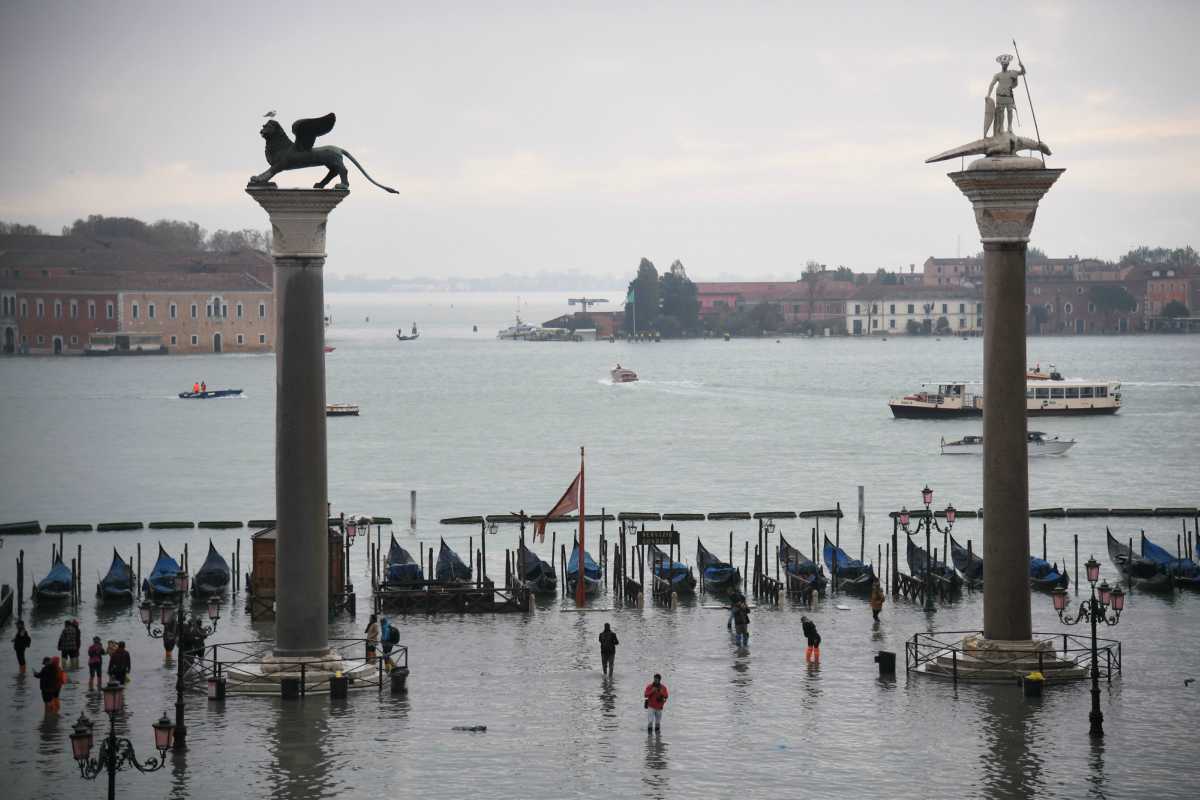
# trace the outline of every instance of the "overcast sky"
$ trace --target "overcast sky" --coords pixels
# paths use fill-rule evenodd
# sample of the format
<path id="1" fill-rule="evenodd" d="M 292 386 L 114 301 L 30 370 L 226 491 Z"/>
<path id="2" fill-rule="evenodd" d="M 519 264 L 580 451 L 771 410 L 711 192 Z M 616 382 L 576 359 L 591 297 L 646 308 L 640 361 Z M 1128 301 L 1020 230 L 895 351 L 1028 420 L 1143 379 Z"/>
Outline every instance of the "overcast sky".
<path id="1" fill-rule="evenodd" d="M 807 259 L 872 271 L 980 249 L 969 205 L 944 175 L 958 164 L 924 165 L 923 158 L 981 136 L 984 93 L 1000 55 L 1018 38 L 1042 136 L 1067 172 L 1042 203 L 1033 241 L 1052 255 L 1117 256 L 1136 244 L 1200 245 L 1200 105 L 1195 48 L 1200 2 L 1100 3 L 600 3 L 90 2 L 1 2 L 0 7 L 1 141 L 0 219 L 36 223 L 53 231 L 87 213 L 194 219 L 207 228 L 267 227 L 264 212 L 242 192 L 247 177 L 266 168 L 258 128 L 270 108 L 284 121 L 336 111 L 338 126 L 321 141 L 346 148 L 399 196 L 383 194 L 352 172 L 353 195 L 332 214 L 328 268 L 337 274 L 477 276 L 574 268 L 595 274 L 631 272 L 643 255 L 664 267 L 681 258 L 692 276 L 798 274 Z M 281 178 L 280 185 L 309 185 L 322 175 L 313 169 Z M 1023 86 L 1019 133 L 1035 136 Z"/>

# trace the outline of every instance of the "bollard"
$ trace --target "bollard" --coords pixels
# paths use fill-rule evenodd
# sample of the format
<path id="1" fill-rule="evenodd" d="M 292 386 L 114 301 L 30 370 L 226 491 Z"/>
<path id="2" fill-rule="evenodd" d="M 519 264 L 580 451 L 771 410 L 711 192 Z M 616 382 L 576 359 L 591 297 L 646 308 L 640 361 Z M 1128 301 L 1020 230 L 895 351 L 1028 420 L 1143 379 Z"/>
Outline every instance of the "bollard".
<path id="1" fill-rule="evenodd" d="M 1025 697 L 1032 698 L 1038 698 L 1042 697 L 1045 680 L 1044 675 L 1040 672 L 1032 672 L 1023 677 L 1021 682 L 1023 687 Z"/>
<path id="2" fill-rule="evenodd" d="M 225 700 L 227 683 L 225 677 L 209 677 L 208 682 L 207 693 L 209 702 L 220 702 Z"/>
<path id="3" fill-rule="evenodd" d="M 335 699 L 344 699 L 348 696 L 349 678 L 339 673 L 329 679 L 331 697 Z"/>
<path id="4" fill-rule="evenodd" d="M 281 679 L 281 697 L 285 700 L 294 700 L 300 698 L 300 679 L 295 677 L 285 677 Z"/>
<path id="5" fill-rule="evenodd" d="M 879 673 L 880 677 L 887 677 L 895 675 L 896 667 L 896 653 L 888 651 L 879 651 L 874 660 L 879 666 Z"/>
<path id="6" fill-rule="evenodd" d="M 397 666 L 390 672 L 391 690 L 392 694 L 403 694 L 407 692 L 406 682 L 409 674 L 409 669 L 405 666 Z"/>

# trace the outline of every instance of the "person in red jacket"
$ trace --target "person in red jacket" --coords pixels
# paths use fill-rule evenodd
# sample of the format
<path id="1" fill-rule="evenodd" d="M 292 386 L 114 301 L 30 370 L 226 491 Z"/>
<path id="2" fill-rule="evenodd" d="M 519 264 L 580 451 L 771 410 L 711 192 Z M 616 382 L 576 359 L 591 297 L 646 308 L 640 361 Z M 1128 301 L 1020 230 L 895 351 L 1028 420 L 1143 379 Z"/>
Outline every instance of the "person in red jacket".
<path id="1" fill-rule="evenodd" d="M 644 692 L 648 723 L 647 731 L 659 731 L 663 710 L 669 695 L 666 685 L 662 683 L 661 673 L 653 675 L 653 681 L 647 685 Z"/>

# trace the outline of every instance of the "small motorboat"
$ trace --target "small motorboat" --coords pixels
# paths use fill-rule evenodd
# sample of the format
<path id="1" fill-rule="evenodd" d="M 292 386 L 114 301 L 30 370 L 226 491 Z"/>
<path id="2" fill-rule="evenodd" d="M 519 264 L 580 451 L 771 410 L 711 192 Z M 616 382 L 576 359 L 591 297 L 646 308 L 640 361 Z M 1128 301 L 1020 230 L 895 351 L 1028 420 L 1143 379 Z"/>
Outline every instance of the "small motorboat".
<path id="1" fill-rule="evenodd" d="M 1039 431 L 1028 431 L 1027 436 L 1027 451 L 1029 456 L 1052 455 L 1062 455 L 1075 445 L 1075 440 L 1062 440 L 1057 437 L 1047 438 L 1047 434 Z M 971 455 L 983 455 L 983 436 L 967 435 L 958 440 L 949 442 L 942 438 L 940 442 L 941 454 L 946 455 L 964 454 Z"/>
<path id="2" fill-rule="evenodd" d="M 196 392 L 190 391 L 180 392 L 178 396 L 182 399 L 210 399 L 237 396 L 242 394 L 243 389 L 214 389 Z"/>
<path id="3" fill-rule="evenodd" d="M 1049 364 L 1049 372 L 1042 371 L 1039 363 L 1033 368 L 1026 371 L 1026 380 L 1047 380 L 1060 381 L 1064 380 L 1062 375 L 1053 364 Z"/>
<path id="4" fill-rule="evenodd" d="M 611 378 L 613 383 L 624 383 L 635 382 L 639 380 L 637 373 L 630 369 L 621 367 L 618 363 L 615 368 L 611 371 Z"/>
<path id="5" fill-rule="evenodd" d="M 332 403 L 326 406 L 326 417 L 351 416 L 359 416 L 359 407 L 357 404 L 345 403 Z"/>
<path id="6" fill-rule="evenodd" d="M 325 353 L 329 353 L 333 352 L 336 348 L 334 346 L 326 345 L 325 345 L 323 349 Z"/>
<path id="7" fill-rule="evenodd" d="M 402 328 L 397 330 L 396 336 L 399 341 L 409 341 L 418 339 L 420 335 L 415 321 L 414 321 L 411 328 L 411 332 L 409 335 L 405 335 Z"/>

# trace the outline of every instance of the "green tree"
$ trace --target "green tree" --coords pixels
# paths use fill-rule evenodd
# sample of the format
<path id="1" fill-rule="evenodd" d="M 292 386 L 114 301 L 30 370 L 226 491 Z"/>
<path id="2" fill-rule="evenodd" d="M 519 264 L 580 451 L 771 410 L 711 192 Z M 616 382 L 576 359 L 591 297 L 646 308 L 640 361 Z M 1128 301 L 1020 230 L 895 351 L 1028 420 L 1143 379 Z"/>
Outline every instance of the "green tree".
<path id="1" fill-rule="evenodd" d="M 948 318 L 944 316 L 940 316 L 937 320 L 935 326 L 935 332 L 940 335 L 947 333 L 952 329 Z"/>
<path id="2" fill-rule="evenodd" d="M 0 220 L 0 235 L 46 235 L 38 226 L 30 224 L 11 223 Z"/>
<path id="3" fill-rule="evenodd" d="M 226 253 L 248 249 L 263 252 L 269 252 L 271 243 L 271 236 L 270 231 L 260 231 L 252 229 L 246 229 L 235 231 L 229 231 L 222 229 L 211 234 L 205 244 L 205 249 L 217 252 Z"/>
<path id="4" fill-rule="evenodd" d="M 651 330 L 660 312 L 659 276 L 654 264 L 646 258 L 642 258 L 639 265 L 637 276 L 628 286 L 634 302 L 626 305 L 625 328 L 632 332 Z"/>
<path id="5" fill-rule="evenodd" d="M 1094 286 L 1090 291 L 1090 297 L 1099 310 L 1106 312 L 1131 312 L 1137 307 L 1137 301 L 1124 287 L 1113 285 Z"/>
<path id="6" fill-rule="evenodd" d="M 686 333 L 695 330 L 698 326 L 699 304 L 696 286 L 682 271 L 673 270 L 662 275 L 660 280 L 661 316 L 674 319 L 674 330 Z M 657 326 L 663 336 L 676 335 L 667 333 L 667 327 L 661 324 Z"/>
<path id="7" fill-rule="evenodd" d="M 1189 311 L 1186 305 L 1177 300 L 1172 300 L 1162 309 L 1162 315 L 1169 318 L 1185 317 L 1189 315 Z"/>

